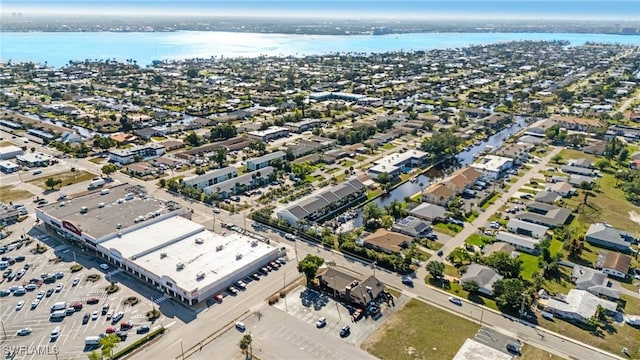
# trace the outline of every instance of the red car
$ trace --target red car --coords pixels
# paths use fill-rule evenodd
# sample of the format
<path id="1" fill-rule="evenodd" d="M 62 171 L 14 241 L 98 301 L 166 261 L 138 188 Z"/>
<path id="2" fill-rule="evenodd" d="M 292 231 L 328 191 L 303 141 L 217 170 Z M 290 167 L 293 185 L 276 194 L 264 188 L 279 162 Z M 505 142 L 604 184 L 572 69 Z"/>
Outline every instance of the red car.
<path id="1" fill-rule="evenodd" d="M 129 322 L 121 322 L 120 326 L 121 328 L 121 330 L 129 329 L 133 327 L 134 326 L 133 323 Z"/>
<path id="2" fill-rule="evenodd" d="M 89 298 L 86 302 L 88 304 L 97 304 L 99 302 L 99 298 L 95 297 L 91 297 L 93 298 Z"/>
<path id="3" fill-rule="evenodd" d="M 222 303 L 223 299 L 223 296 L 220 294 L 214 296 L 215 301 L 218 301 L 216 302 Z"/>
<path id="4" fill-rule="evenodd" d="M 108 327 L 105 332 L 108 334 L 113 333 L 117 332 L 115 331 L 117 330 L 113 327 Z"/>

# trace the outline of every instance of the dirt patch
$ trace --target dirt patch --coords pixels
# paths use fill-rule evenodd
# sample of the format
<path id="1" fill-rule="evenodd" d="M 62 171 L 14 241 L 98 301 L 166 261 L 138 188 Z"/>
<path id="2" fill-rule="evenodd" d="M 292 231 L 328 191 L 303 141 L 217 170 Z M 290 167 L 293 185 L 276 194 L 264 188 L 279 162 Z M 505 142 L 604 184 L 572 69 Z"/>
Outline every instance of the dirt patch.
<path id="1" fill-rule="evenodd" d="M 629 214 L 630 219 L 635 222 L 639 224 L 640 224 L 640 214 L 639 214 L 635 211 L 630 211 Z"/>

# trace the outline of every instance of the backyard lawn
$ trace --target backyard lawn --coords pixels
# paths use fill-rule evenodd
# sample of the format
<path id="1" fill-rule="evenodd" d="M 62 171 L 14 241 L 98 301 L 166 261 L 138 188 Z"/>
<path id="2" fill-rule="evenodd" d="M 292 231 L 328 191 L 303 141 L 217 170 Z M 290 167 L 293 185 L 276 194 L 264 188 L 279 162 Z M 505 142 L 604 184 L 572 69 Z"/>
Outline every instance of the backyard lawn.
<path id="1" fill-rule="evenodd" d="M 483 247 L 484 245 L 492 242 L 492 240 L 490 237 L 475 233 L 476 234 L 472 234 L 464 241 L 468 244 Z"/>
<path id="2" fill-rule="evenodd" d="M 449 359 L 453 358 L 466 339 L 473 338 L 479 329 L 479 325 L 414 299 L 410 301 L 362 344 L 362 348 L 373 355 L 381 359 Z"/>
<path id="3" fill-rule="evenodd" d="M 538 264 L 539 258 L 540 257 L 525 253 L 519 253 L 519 259 L 522 260 L 522 268 L 521 275 L 523 279 L 527 280 L 531 280 L 533 273 L 540 271 Z"/>
<path id="4" fill-rule="evenodd" d="M 19 189 L 14 188 L 16 187 L 9 185 L 4 186 L 0 186 L 0 198 L 3 202 L 7 203 L 29 198 L 33 196 L 33 194 L 25 190 Z"/>
<path id="5" fill-rule="evenodd" d="M 62 180 L 61 184 L 57 186 L 58 188 L 90 180 L 96 176 L 96 174 L 81 170 L 74 173 L 70 171 L 56 174 L 35 179 L 28 182 L 32 184 L 40 187 L 46 190 L 48 187 L 44 184 L 48 178 L 53 178 Z"/>
<path id="6" fill-rule="evenodd" d="M 432 226 L 434 230 L 442 233 L 447 235 L 454 236 L 463 229 L 462 228 L 461 226 L 450 223 L 436 223 L 438 224 L 433 224 Z"/>

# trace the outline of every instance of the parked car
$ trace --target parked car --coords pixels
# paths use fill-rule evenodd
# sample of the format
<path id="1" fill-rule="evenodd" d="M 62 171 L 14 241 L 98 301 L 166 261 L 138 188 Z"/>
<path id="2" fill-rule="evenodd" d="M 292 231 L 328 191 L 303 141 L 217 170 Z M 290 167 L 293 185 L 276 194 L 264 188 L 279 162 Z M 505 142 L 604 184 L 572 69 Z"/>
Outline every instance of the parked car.
<path id="1" fill-rule="evenodd" d="M 342 327 L 339 334 L 340 334 L 340 337 L 347 337 L 350 333 L 350 327 L 347 325 L 346 325 Z"/>
<path id="2" fill-rule="evenodd" d="M 246 327 L 244 323 L 242 322 L 236 322 L 235 325 L 236 329 L 237 329 L 242 332 L 246 330 Z"/>
<path id="3" fill-rule="evenodd" d="M 404 276 L 403 278 L 402 276 L 402 283 L 408 286 L 413 286 L 413 279 L 409 278 L 411 277 Z"/>
<path id="4" fill-rule="evenodd" d="M 105 331 L 105 333 L 109 334 L 114 333 L 116 332 L 116 328 L 112 327 L 107 327 Z"/>
<path id="5" fill-rule="evenodd" d="M 326 318 L 324 317 L 322 317 L 317 320 L 316 325 L 317 328 L 321 328 L 325 326 L 326 326 Z"/>
<path id="6" fill-rule="evenodd" d="M 25 301 L 21 301 L 17 303 L 15 309 L 17 311 L 21 310 L 24 306 L 25 305 Z"/>
<path id="7" fill-rule="evenodd" d="M 72 282 L 72 286 L 77 286 L 79 283 L 79 278 L 75 277 L 77 278 L 74 278 Z"/>
<path id="8" fill-rule="evenodd" d="M 150 331 L 150 327 L 146 325 L 141 325 L 143 326 L 138 327 L 136 331 L 137 334 L 141 334 L 146 333 Z"/>
<path id="9" fill-rule="evenodd" d="M 111 320 L 114 324 L 121 320 L 124 316 L 124 312 L 119 312 L 114 315 L 113 316 Z"/>
<path id="10" fill-rule="evenodd" d="M 109 269 L 109 265 L 105 263 L 103 263 L 99 265 L 100 268 L 104 270 L 108 270 Z"/>
<path id="11" fill-rule="evenodd" d="M 24 328 L 23 328 L 17 331 L 17 336 L 26 336 L 31 334 L 32 333 L 32 329 L 28 327 Z"/>

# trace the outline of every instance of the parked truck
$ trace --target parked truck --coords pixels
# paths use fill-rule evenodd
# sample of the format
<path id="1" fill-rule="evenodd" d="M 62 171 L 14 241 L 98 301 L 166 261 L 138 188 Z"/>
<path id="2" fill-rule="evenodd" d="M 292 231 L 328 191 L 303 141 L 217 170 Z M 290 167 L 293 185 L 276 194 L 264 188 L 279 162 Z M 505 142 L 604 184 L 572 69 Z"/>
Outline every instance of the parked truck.
<path id="1" fill-rule="evenodd" d="M 89 183 L 88 188 L 90 190 L 96 189 L 101 187 L 105 185 L 105 180 L 99 177 L 96 177 Z"/>

